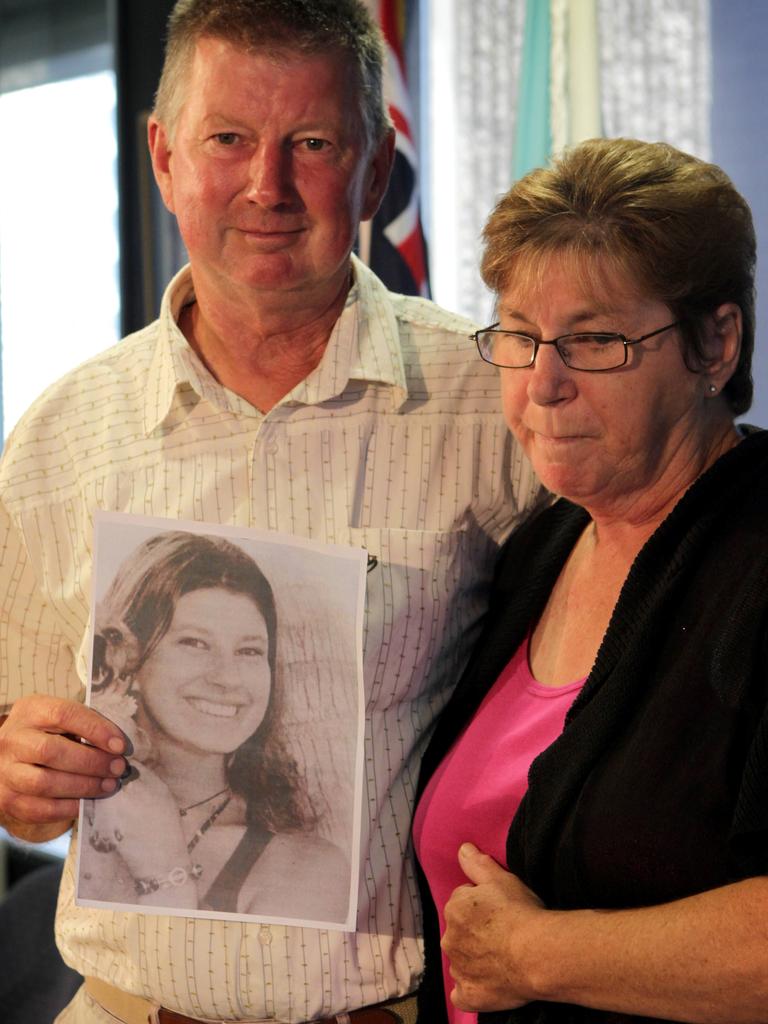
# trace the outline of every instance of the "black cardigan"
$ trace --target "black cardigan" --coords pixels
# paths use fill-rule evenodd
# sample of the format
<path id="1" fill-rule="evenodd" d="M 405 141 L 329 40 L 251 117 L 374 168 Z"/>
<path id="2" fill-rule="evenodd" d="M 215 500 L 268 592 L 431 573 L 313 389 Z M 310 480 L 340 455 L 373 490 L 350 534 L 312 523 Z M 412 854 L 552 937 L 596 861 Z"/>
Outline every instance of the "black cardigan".
<path id="1" fill-rule="evenodd" d="M 625 582 L 588 679 L 570 711 L 563 734 L 533 762 L 525 797 L 509 828 L 507 864 L 550 908 L 632 908 L 676 899 L 768 871 L 768 433 L 752 432 L 695 482 L 639 553 Z M 422 764 L 421 790 L 541 612 L 572 547 L 589 519 L 585 511 L 562 499 L 518 528 L 502 550 L 483 634 L 432 739 Z M 481 1015 L 482 1021 L 510 1024 L 591 1024 L 648 1019 L 539 1001 L 517 1010 Z M 420 998 L 420 1020 L 435 1024 L 445 1020 L 437 915 L 423 877 L 426 970 Z"/>

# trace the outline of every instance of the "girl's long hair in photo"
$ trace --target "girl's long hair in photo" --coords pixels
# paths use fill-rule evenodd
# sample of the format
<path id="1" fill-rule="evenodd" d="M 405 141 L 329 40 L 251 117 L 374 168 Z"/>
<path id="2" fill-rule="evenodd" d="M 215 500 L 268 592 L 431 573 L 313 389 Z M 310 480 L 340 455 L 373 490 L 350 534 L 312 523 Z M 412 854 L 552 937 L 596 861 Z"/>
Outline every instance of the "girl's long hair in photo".
<path id="1" fill-rule="evenodd" d="M 171 625 L 178 599 L 193 590 L 218 588 L 248 597 L 263 615 L 268 632 L 268 661 L 271 679 L 270 696 L 264 719 L 252 736 L 227 758 L 227 777 L 233 792 L 243 797 L 247 808 L 247 821 L 274 832 L 304 830 L 316 824 L 316 816 L 294 759 L 288 754 L 282 729 L 282 700 L 280 673 L 276 668 L 277 614 L 272 586 L 254 560 L 245 551 L 225 538 L 172 530 L 149 538 L 121 565 L 97 611 L 94 645 L 92 692 L 97 693 L 121 680 L 130 694 L 132 681 Z"/>

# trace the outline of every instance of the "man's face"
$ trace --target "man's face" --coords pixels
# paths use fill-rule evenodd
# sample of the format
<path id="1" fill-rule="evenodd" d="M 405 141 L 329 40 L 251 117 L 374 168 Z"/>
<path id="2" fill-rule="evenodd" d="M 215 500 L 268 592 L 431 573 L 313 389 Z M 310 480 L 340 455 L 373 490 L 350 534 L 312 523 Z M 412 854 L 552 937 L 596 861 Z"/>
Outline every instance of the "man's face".
<path id="1" fill-rule="evenodd" d="M 157 178 L 166 205 L 176 216 L 197 280 L 202 276 L 220 291 L 241 288 L 267 292 L 338 293 L 348 272 L 348 260 L 359 222 L 374 215 L 386 186 L 393 151 L 390 137 L 370 152 L 363 135 L 354 75 L 348 61 L 336 54 L 313 56 L 286 53 L 277 60 L 260 53 L 248 53 L 220 39 L 205 37 L 198 41 L 172 139 L 162 124 L 150 121 L 150 145 Z"/>

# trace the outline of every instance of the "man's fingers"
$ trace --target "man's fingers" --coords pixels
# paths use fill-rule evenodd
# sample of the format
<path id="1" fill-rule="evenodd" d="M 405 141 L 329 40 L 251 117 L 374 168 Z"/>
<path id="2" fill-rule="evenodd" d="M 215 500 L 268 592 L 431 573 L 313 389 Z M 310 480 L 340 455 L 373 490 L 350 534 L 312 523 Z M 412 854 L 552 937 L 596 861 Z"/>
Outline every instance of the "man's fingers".
<path id="1" fill-rule="evenodd" d="M 15 705 L 12 714 L 18 709 L 24 725 L 47 732 L 80 737 L 89 744 L 106 752 L 121 754 L 126 750 L 125 738 L 119 728 L 93 709 L 74 701 L 38 696 L 25 699 L 23 708 L 19 708 L 20 702 Z"/>
<path id="2" fill-rule="evenodd" d="M 116 791 L 120 784 L 119 779 L 114 777 L 105 778 L 98 776 L 79 774 L 47 769 L 41 766 L 26 764 L 17 764 L 8 774 L 6 781 L 8 788 L 20 796 L 30 797 L 34 799 L 77 800 L 108 795 Z"/>
<path id="3" fill-rule="evenodd" d="M 5 782 L 2 804 L 3 818 L 26 824 L 47 824 L 55 822 L 66 822 L 66 828 L 78 816 L 81 799 L 106 797 L 117 791 L 120 785 L 119 780 L 58 772 L 32 765 L 15 765 Z"/>
<path id="4" fill-rule="evenodd" d="M 18 699 L 0 728 L 0 820 L 17 835 L 37 841 L 64 831 L 78 814 L 80 799 L 108 796 L 119 788 L 119 778 L 127 768 L 126 759 L 118 754 L 126 749 L 120 729 L 96 712 L 73 701 L 43 696 Z"/>
<path id="5" fill-rule="evenodd" d="M 8 801 L 8 809 L 3 812 L 3 824 L 13 832 L 25 839 L 25 826 L 52 825 L 59 823 L 60 827 L 51 829 L 50 837 L 58 835 L 69 829 L 79 813 L 79 800 L 58 800 L 32 797 L 20 794 Z M 15 830 L 14 825 L 23 826 Z M 39 841 L 35 837 L 31 841 Z"/>
<path id="6" fill-rule="evenodd" d="M 18 700 L 0 730 L 0 761 L 3 776 L 16 764 L 37 765 L 67 773 L 108 778 L 121 776 L 127 767 L 125 759 L 119 755 L 127 746 L 119 728 L 95 711 L 74 701 L 42 696 L 35 696 Z"/>
<path id="7" fill-rule="evenodd" d="M 15 758 L 17 762 L 29 766 L 39 766 L 60 772 L 83 776 L 118 777 L 128 768 L 125 759 L 80 742 L 65 735 L 43 732 L 29 728 L 21 731 L 15 737 Z"/>

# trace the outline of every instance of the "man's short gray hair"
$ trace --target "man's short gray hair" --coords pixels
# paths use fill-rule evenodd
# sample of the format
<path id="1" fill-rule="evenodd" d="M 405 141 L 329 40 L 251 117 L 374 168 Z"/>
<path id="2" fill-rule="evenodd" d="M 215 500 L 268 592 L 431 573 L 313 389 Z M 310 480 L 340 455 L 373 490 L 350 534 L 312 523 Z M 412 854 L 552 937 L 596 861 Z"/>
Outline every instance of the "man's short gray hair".
<path id="1" fill-rule="evenodd" d="M 254 53 L 324 55 L 334 51 L 348 55 L 356 74 L 362 123 L 367 144 L 371 147 L 381 141 L 391 126 L 382 95 L 383 42 L 380 31 L 362 0 L 178 0 L 169 16 L 164 66 L 156 96 L 154 114 L 172 137 L 184 99 L 184 90 L 198 40 L 203 37 L 222 39 L 241 49 Z"/>

